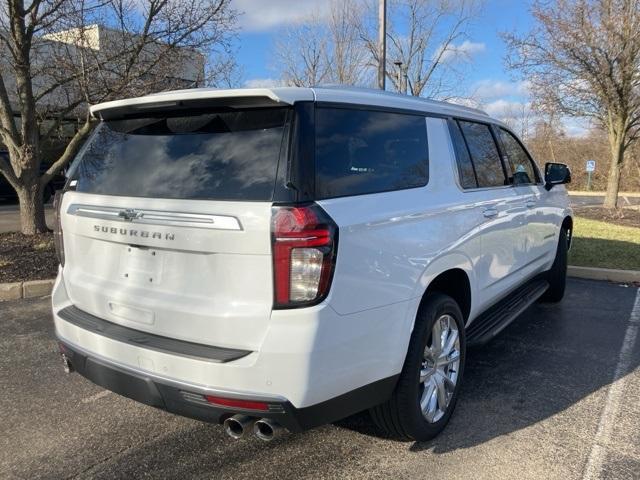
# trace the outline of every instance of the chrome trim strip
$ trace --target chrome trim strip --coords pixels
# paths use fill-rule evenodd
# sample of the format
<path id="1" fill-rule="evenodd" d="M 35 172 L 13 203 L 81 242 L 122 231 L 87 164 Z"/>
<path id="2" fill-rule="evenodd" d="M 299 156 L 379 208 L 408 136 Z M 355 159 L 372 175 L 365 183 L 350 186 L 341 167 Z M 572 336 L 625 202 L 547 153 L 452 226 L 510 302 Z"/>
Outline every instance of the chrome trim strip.
<path id="1" fill-rule="evenodd" d="M 148 377 L 160 383 L 180 389 L 186 389 L 193 392 L 205 395 L 217 395 L 229 398 L 233 398 L 272 402 L 288 402 L 286 398 L 279 396 L 270 396 L 253 392 L 244 392 L 232 391 L 210 387 L 161 376 L 146 370 L 125 365 L 103 356 L 89 351 L 62 337 L 56 329 L 55 334 L 57 339 L 86 357 L 96 359 L 108 365 L 135 375 Z"/>
<path id="2" fill-rule="evenodd" d="M 209 214 L 202 214 L 135 209 L 128 209 L 116 207 L 107 207 L 77 204 L 71 204 L 67 210 L 67 214 L 82 217 L 124 222 L 135 224 L 144 224 L 166 226 L 176 226 L 209 229 L 242 231 L 242 227 L 238 219 L 232 216 Z"/>

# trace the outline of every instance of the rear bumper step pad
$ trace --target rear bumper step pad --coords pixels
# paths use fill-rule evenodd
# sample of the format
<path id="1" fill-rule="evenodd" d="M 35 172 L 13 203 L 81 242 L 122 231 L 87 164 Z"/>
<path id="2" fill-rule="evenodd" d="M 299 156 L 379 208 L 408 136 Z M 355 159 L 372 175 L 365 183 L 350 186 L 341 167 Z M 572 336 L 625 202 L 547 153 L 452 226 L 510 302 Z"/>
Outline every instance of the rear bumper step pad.
<path id="1" fill-rule="evenodd" d="M 246 350 L 234 349 L 200 344 L 147 333 L 110 322 L 83 311 L 73 305 L 56 312 L 60 318 L 78 327 L 126 344 L 170 354 L 183 356 L 221 363 L 233 361 L 248 355 L 253 352 Z"/>

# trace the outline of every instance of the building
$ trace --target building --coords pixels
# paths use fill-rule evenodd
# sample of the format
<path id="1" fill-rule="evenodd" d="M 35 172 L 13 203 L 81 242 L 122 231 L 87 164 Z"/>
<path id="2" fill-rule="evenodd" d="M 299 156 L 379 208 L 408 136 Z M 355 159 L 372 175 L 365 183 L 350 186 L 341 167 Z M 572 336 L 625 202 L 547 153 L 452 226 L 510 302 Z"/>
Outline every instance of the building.
<path id="1" fill-rule="evenodd" d="M 98 25 L 90 25 L 84 28 L 76 28 L 48 34 L 34 39 L 31 57 L 32 83 L 36 97 L 41 96 L 37 102 L 37 109 L 42 118 L 41 130 L 44 134 L 64 112 L 64 120 L 55 132 L 56 142 L 64 144 L 74 133 L 78 120 L 87 113 L 87 95 L 91 104 L 106 100 L 104 93 L 120 81 L 123 85 L 121 96 L 137 96 L 164 90 L 190 88 L 203 86 L 205 79 L 205 55 L 192 49 L 179 48 L 161 43 L 148 43 L 140 48 L 139 36 Z M 4 44 L 0 43 L 0 68 L 17 123 L 20 123 L 20 110 L 18 106 L 16 80 L 10 63 L 11 57 Z M 137 59 L 134 66 L 127 60 L 133 57 Z"/>
<path id="2" fill-rule="evenodd" d="M 82 47 L 97 52 L 105 52 L 105 62 L 110 52 L 127 47 L 135 48 L 139 36 L 126 34 L 120 31 L 95 24 L 82 28 L 75 28 L 45 35 L 42 37 L 51 41 L 76 47 Z M 191 49 L 179 48 L 174 50 L 169 57 L 171 61 L 163 63 L 162 68 L 158 65 L 155 75 L 163 75 L 172 82 L 172 88 L 190 88 L 203 86 L 205 57 L 200 53 Z M 143 57 L 156 58 L 159 50 L 167 47 L 161 43 L 147 44 L 139 54 Z"/>

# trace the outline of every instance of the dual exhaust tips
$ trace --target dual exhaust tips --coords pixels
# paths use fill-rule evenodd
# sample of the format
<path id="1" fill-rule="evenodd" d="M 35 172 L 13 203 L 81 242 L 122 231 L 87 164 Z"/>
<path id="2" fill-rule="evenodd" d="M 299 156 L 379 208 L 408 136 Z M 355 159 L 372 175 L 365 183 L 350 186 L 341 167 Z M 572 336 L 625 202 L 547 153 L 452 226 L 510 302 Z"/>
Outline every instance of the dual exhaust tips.
<path id="1" fill-rule="evenodd" d="M 239 439 L 245 436 L 252 429 L 254 434 L 260 439 L 264 441 L 270 441 L 282 433 L 283 427 L 275 421 L 265 418 L 256 420 L 255 418 L 238 414 L 226 419 L 223 424 L 226 433 L 231 437 L 235 439 Z"/>

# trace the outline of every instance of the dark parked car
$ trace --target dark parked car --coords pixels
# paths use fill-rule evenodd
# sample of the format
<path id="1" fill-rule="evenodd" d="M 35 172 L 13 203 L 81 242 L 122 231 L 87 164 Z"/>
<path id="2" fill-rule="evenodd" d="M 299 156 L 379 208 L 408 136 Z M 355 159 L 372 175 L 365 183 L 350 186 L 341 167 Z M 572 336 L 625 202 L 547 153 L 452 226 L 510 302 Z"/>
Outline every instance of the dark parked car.
<path id="1" fill-rule="evenodd" d="M 52 198 L 55 191 L 63 188 L 66 181 L 66 179 L 63 173 L 60 173 L 54 177 L 46 187 L 43 194 L 43 198 L 45 203 L 49 202 Z M 15 191 L 3 175 L 0 174 L 0 199 L 16 199 L 17 195 Z M 0 157 L 5 158 L 8 162 L 8 152 L 4 151 L 0 151 Z M 42 165 L 41 169 L 43 173 L 48 166 L 48 165 Z"/>

